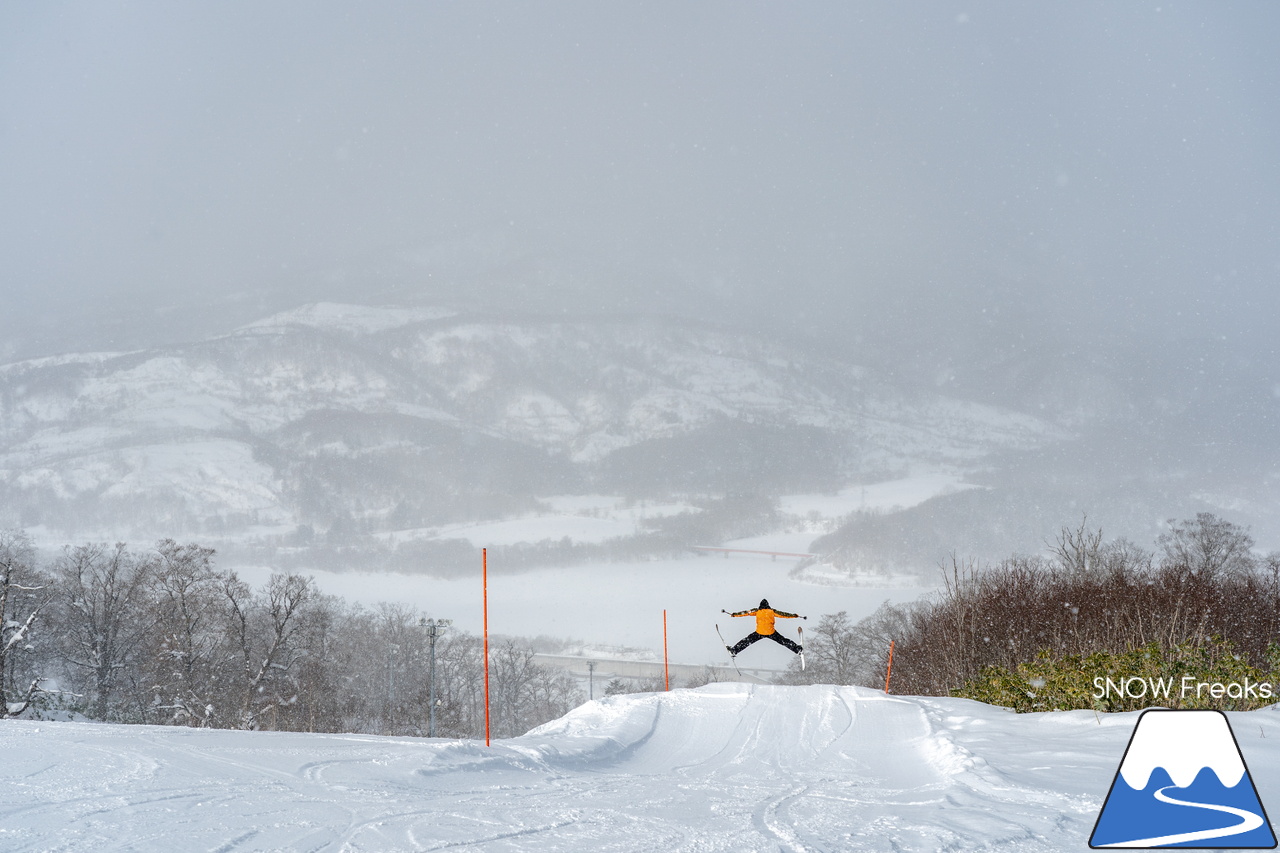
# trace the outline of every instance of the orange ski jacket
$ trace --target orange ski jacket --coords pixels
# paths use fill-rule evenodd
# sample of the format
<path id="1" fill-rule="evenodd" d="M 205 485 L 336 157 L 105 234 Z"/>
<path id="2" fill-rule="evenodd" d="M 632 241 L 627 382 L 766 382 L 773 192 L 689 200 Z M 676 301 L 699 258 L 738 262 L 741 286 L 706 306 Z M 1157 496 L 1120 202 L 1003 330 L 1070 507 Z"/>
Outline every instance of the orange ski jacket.
<path id="1" fill-rule="evenodd" d="M 775 633 L 775 618 L 799 618 L 797 614 L 775 610 L 771 608 L 753 609 L 729 614 L 734 617 L 749 616 L 755 615 L 756 619 L 756 633 L 765 636 Z"/>

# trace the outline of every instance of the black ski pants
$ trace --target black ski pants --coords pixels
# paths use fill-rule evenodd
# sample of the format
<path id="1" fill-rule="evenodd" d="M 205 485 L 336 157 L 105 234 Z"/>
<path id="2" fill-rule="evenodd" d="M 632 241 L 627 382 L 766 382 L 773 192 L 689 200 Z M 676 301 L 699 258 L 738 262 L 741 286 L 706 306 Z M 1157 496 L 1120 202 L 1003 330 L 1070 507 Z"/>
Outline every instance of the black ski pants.
<path id="1" fill-rule="evenodd" d="M 737 643 L 730 650 L 732 655 L 736 655 L 752 644 L 762 639 L 770 639 L 784 646 L 794 653 L 799 653 L 802 647 L 793 641 L 777 632 L 767 635 L 763 635 L 753 631 Z"/>

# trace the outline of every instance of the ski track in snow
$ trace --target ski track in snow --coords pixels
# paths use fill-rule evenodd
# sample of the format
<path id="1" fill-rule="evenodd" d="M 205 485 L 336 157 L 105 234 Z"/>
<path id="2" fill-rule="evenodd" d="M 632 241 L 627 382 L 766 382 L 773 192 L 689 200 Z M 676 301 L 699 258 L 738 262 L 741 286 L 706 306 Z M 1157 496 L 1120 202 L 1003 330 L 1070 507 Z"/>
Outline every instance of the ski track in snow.
<path id="1" fill-rule="evenodd" d="M 207 731 L 177 728 L 15 721 L 0 723 L 0 851 L 378 851 L 725 851 L 1054 851 L 1083 849 L 1136 717 L 1073 712 L 1022 716 L 964 700 L 897 697 L 858 687 L 780 687 L 724 683 L 693 690 L 615 697 L 590 703 L 520 738 L 493 743 L 365 736 Z M 1274 715 L 1258 711 L 1248 724 L 1273 733 L 1256 744 L 1280 743 Z"/>

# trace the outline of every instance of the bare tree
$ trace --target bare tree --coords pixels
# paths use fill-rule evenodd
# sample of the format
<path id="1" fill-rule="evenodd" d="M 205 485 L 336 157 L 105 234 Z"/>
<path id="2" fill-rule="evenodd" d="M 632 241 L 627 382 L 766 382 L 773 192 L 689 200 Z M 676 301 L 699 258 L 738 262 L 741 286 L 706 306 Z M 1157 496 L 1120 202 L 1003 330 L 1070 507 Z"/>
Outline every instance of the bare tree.
<path id="1" fill-rule="evenodd" d="M 524 733 L 528 728 L 525 724 L 524 704 L 538 675 L 538 667 L 534 660 L 534 653 L 531 649 L 519 646 L 512 640 L 506 640 L 491 651 L 490 665 L 493 720 L 493 730 L 496 737 L 513 737 Z"/>
<path id="2" fill-rule="evenodd" d="M 23 533 L 0 533 L 0 717 L 23 713 L 43 694 L 42 676 L 57 677 L 80 688 L 90 715 L 102 719 L 249 728 L 423 734 L 428 716 L 428 639 L 422 613 L 402 605 L 382 605 L 370 611 L 318 594 L 309 577 L 276 573 L 260 591 L 213 565 L 213 549 L 163 539 L 150 554 L 134 552 L 124 545 L 89 544 L 66 549 L 53 565 L 54 577 L 47 578 L 36 568 L 33 549 Z M 582 700 L 582 691 L 570 675 L 538 666 L 527 642 L 507 639 L 491 656 L 496 733 L 513 736 L 565 713 Z M 437 729 L 446 736 L 484 736 L 484 670 L 479 637 L 452 630 L 436 643 Z M 38 624 L 40 637 L 57 639 L 32 642 Z"/>
<path id="3" fill-rule="evenodd" d="M 490 668 L 494 735 L 500 737 L 511 737 L 520 735 L 540 724 L 563 714 L 582 701 L 581 691 L 573 680 L 565 674 L 554 673 L 534 662 L 535 653 L 532 649 L 513 640 L 506 640 L 491 652 Z"/>
<path id="4" fill-rule="evenodd" d="M 65 549 L 53 568 L 61 620 L 59 639 L 63 660 L 74 673 L 82 673 L 83 689 L 91 698 L 89 715 L 102 721 L 111 718 L 121 680 L 137 683 L 141 652 L 156 621 L 156 610 L 148 606 L 148 585 L 152 577 L 153 561 L 131 553 L 123 543 L 117 543 L 112 549 L 98 543 Z"/>
<path id="5" fill-rule="evenodd" d="M 437 715 L 438 731 L 457 737 L 480 737 L 484 736 L 483 675 L 483 655 L 481 638 L 461 632 L 446 633 L 444 642 L 437 645 Z"/>
<path id="6" fill-rule="evenodd" d="M 346 631 L 349 609 L 340 598 L 317 594 L 307 608 L 306 653 L 299 662 L 294 675 L 297 685 L 296 700 L 286 705 L 287 714 L 281 718 L 284 727 L 301 731 L 340 731 L 340 685 L 348 678 L 340 652 Z"/>
<path id="7" fill-rule="evenodd" d="M 229 674 L 229 659 L 224 648 L 225 606 L 222 595 L 223 576 L 213 567 L 214 550 L 194 544 L 181 545 L 167 538 L 157 543 L 154 567 L 154 601 L 156 630 L 152 634 L 151 661 L 151 690 L 156 706 L 171 715 L 171 721 L 213 726 Z"/>
<path id="8" fill-rule="evenodd" d="M 33 551 L 29 538 L 25 534 L 15 531 L 0 531 L 0 718 L 19 715 L 25 712 L 39 692 L 40 678 L 31 665 L 30 654 L 34 650 L 32 630 L 49 599 L 47 583 L 34 566 Z"/>
<path id="9" fill-rule="evenodd" d="M 1074 529 L 1062 527 L 1056 540 L 1050 548 L 1058 564 L 1064 571 L 1086 575 L 1099 571 L 1102 567 L 1103 534 L 1100 529 L 1090 530 L 1087 525 L 1087 517 L 1082 517 L 1080 525 Z"/>
<path id="10" fill-rule="evenodd" d="M 792 683 L 858 684 L 863 671 L 862 662 L 866 651 L 859 647 L 855 633 L 855 627 L 846 610 L 821 616 L 817 624 L 807 634 L 805 647 L 807 667 L 801 671 L 799 659 L 792 660 L 788 669 L 786 680 Z"/>
<path id="11" fill-rule="evenodd" d="M 1179 568 L 1207 580 L 1212 580 L 1221 575 L 1241 576 L 1253 570 L 1256 561 L 1252 551 L 1254 542 L 1247 530 L 1210 513 L 1198 513 L 1195 519 L 1177 522 L 1169 520 L 1170 530 L 1157 539 L 1167 565 Z"/>
<path id="12" fill-rule="evenodd" d="M 226 578 L 223 589 L 229 606 L 230 635 L 243 665 L 242 673 L 239 727 L 246 729 L 259 729 L 263 713 L 278 711 L 281 703 L 290 701 L 295 693 L 288 688 L 290 675 L 300 656 L 300 649 L 292 643 L 304 625 L 304 609 L 316 595 L 311 579 L 295 574 L 272 574 L 264 596 L 254 596 L 247 585 L 240 581 L 233 573 Z"/>
<path id="13" fill-rule="evenodd" d="M 894 685 L 907 692 L 942 695 L 979 676 L 985 667 L 1011 668 L 1042 655 L 1088 655 L 1098 651 L 1134 650 L 1152 644 L 1165 649 L 1184 644 L 1201 649 L 1219 641 L 1229 642 L 1241 658 L 1259 666 L 1270 665 L 1271 644 L 1280 640 L 1280 557 L 1255 557 L 1248 531 L 1206 513 L 1193 519 L 1174 523 L 1159 541 L 1160 558 L 1124 539 L 1105 543 L 1085 526 L 1063 530 L 1051 559 L 1016 554 L 985 570 L 954 561 L 942 590 L 904 611 L 905 630 L 899 629 L 894 670 Z"/>

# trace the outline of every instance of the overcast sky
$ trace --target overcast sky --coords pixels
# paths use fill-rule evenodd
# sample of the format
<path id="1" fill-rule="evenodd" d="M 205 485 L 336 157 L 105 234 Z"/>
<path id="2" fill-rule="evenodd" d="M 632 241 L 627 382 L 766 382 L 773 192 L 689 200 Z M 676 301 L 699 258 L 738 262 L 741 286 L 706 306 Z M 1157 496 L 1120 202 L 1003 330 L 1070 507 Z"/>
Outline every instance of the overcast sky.
<path id="1" fill-rule="evenodd" d="M 83 320 L 157 328 L 158 339 L 208 332 L 200 323 L 309 299 L 349 297 L 363 288 L 376 300 L 473 300 L 520 306 L 669 311 L 784 326 L 879 347 L 895 341 L 942 361 L 1030 328 L 1038 340 L 1077 340 L 1086 333 L 1159 342 L 1205 332 L 1266 346 L 1280 308 L 1280 4 L 1146 2 L 646 3 L 43 2 L 0 5 L 0 282 L 4 303 L 0 356 L 132 342 L 129 332 L 87 340 Z"/>

